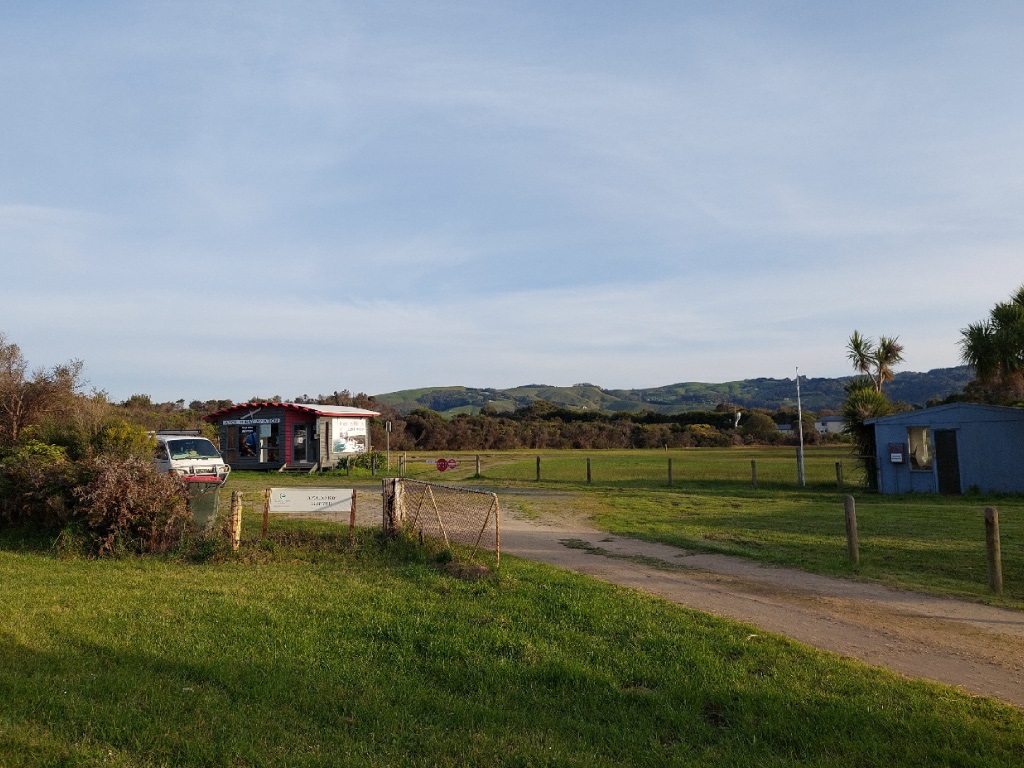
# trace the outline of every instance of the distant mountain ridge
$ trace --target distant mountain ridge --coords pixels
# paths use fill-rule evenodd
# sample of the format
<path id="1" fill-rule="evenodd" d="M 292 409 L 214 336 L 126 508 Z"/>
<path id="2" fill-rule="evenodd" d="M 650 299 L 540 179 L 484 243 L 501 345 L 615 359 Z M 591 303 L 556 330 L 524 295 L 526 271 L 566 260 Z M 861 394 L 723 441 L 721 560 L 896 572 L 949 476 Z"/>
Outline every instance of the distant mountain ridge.
<path id="1" fill-rule="evenodd" d="M 565 387 L 531 384 L 508 389 L 476 388 L 458 386 L 430 387 L 375 395 L 376 399 L 406 414 L 418 408 L 426 408 L 449 416 L 461 413 L 476 413 L 486 406 L 498 411 L 511 411 L 544 400 L 569 409 L 611 412 L 637 412 L 645 410 L 668 414 L 698 410 L 710 410 L 724 402 L 747 408 L 777 409 L 787 407 L 796 408 L 796 379 L 756 378 L 717 384 L 693 382 L 680 383 L 649 389 L 612 390 L 588 383 Z M 892 400 L 918 406 L 959 393 L 973 378 L 968 366 L 934 369 L 925 373 L 901 372 L 886 386 L 886 392 Z M 811 412 L 840 409 L 845 397 L 844 387 L 854 376 L 835 378 L 800 378 L 802 407 Z"/>

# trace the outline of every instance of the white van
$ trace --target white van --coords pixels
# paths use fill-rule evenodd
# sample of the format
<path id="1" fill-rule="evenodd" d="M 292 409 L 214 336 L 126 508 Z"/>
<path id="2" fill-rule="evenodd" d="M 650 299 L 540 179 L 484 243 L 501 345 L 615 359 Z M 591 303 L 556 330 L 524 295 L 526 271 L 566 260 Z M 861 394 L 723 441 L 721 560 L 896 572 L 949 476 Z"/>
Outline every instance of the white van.
<path id="1" fill-rule="evenodd" d="M 153 462 L 158 471 L 173 474 L 189 482 L 203 482 L 223 484 L 227 479 L 230 469 L 217 449 L 209 439 L 200 436 L 198 432 L 175 431 L 157 432 L 153 436 L 157 442 L 154 452 Z"/>

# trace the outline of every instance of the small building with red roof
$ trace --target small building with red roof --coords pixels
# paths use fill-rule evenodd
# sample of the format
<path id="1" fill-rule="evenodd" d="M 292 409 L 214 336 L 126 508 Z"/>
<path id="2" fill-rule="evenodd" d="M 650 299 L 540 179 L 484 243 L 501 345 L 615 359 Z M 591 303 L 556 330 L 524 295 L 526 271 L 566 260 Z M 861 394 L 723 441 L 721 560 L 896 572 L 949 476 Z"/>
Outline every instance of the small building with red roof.
<path id="1" fill-rule="evenodd" d="M 268 470 L 299 469 L 310 471 L 335 467 L 342 459 L 371 450 L 369 422 L 378 412 L 347 406 L 273 402 L 251 402 L 231 406 L 210 414 L 204 418 L 219 427 L 221 448 L 226 462 L 234 469 Z"/>

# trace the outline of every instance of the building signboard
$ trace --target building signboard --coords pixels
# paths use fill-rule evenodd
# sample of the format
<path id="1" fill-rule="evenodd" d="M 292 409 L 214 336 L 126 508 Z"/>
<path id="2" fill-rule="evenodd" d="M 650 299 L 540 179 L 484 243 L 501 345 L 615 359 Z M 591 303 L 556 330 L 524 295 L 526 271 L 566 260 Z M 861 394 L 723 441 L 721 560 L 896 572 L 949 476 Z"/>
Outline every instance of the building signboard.
<path id="1" fill-rule="evenodd" d="M 315 489 L 291 488 L 269 488 L 267 507 L 269 513 L 289 514 L 328 513 L 351 512 L 354 498 L 354 489 L 322 488 Z"/>
<path id="2" fill-rule="evenodd" d="M 368 443 L 368 420 L 364 418 L 332 418 L 330 450 L 332 454 L 348 454 L 366 452 Z"/>

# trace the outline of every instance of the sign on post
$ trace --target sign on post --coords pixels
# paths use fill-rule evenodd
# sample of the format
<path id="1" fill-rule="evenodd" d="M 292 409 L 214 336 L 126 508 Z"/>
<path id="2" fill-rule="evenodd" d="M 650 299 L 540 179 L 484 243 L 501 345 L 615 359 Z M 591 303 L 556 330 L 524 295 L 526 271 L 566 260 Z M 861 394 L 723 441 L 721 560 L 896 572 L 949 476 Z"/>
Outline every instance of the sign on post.
<path id="1" fill-rule="evenodd" d="M 354 541 L 354 535 L 356 508 L 356 490 L 337 488 L 267 488 L 265 494 L 265 500 L 263 522 L 263 539 L 267 536 L 269 514 L 338 514 L 349 513 L 350 523 L 350 541 Z"/>
<path id="2" fill-rule="evenodd" d="M 339 512 L 350 512 L 356 494 L 353 489 L 330 489 L 270 488 L 268 509 L 269 513 L 296 514 Z"/>

